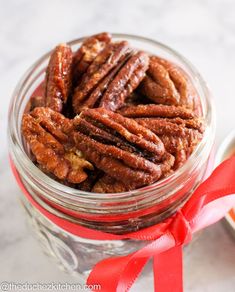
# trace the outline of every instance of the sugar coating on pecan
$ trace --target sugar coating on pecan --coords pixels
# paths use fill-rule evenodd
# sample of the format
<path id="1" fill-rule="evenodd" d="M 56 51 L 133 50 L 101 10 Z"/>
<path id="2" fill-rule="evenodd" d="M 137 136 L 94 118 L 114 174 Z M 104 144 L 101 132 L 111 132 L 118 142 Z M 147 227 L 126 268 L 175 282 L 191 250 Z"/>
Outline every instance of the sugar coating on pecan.
<path id="1" fill-rule="evenodd" d="M 162 141 L 167 151 L 175 156 L 175 162 L 174 169 L 179 168 L 188 158 L 202 138 L 204 130 L 204 123 L 202 119 L 197 117 L 195 113 L 183 107 L 178 106 L 156 105 L 149 105 L 127 106 L 119 111 L 125 116 L 134 118 L 137 122 L 154 132 Z"/>
<path id="2" fill-rule="evenodd" d="M 159 138 L 151 131 L 146 128 L 141 126 L 135 121 L 131 119 L 126 118 L 121 115 L 105 109 L 104 108 L 100 108 L 96 109 L 89 109 L 84 111 L 78 116 L 74 120 L 74 126 L 85 134 L 87 134 L 93 138 L 99 139 L 101 141 L 106 141 L 106 143 L 115 143 L 119 147 L 123 149 L 131 152 L 135 152 L 143 156 L 148 153 L 150 159 L 151 154 L 154 157 L 151 159 L 159 160 L 163 155 L 165 151 L 163 144 Z"/>
<path id="3" fill-rule="evenodd" d="M 73 83 L 76 87 L 77 86 L 80 78 L 86 71 L 89 66 L 100 52 L 104 49 L 107 44 L 111 42 L 111 36 L 109 33 L 105 32 L 104 33 L 100 33 L 89 37 L 83 42 L 77 51 L 74 55 L 73 60 Z"/>
<path id="4" fill-rule="evenodd" d="M 31 150 L 35 157 L 37 162 L 48 172 L 51 173 L 61 180 L 66 180 L 72 183 L 78 183 L 86 179 L 87 175 L 84 169 L 93 169 L 92 164 L 83 158 L 80 152 L 75 149 L 71 138 L 71 134 L 74 127 L 72 121 L 66 118 L 59 113 L 44 107 L 41 108 L 37 107 L 29 114 L 24 114 L 22 122 L 22 131 L 25 139 L 29 145 Z"/>
<path id="5" fill-rule="evenodd" d="M 93 170 L 89 170 L 87 171 L 88 175 L 87 179 L 80 183 L 76 185 L 76 188 L 80 190 L 88 192 L 92 192 L 94 186 L 104 174 L 103 172 L 95 167 L 94 168 Z"/>
<path id="6" fill-rule="evenodd" d="M 92 163 L 107 174 L 117 180 L 130 183 L 136 187 L 139 187 L 156 181 L 162 176 L 162 158 L 165 152 L 163 144 L 159 138 L 152 132 L 139 124 L 133 120 L 124 117 L 103 108 L 91 109 L 83 111 L 80 115 L 76 117 L 74 122 L 76 130 L 74 134 L 74 139 L 76 146 L 84 155 Z"/>
<path id="7" fill-rule="evenodd" d="M 86 38 L 76 52 L 72 53 L 70 46 L 63 44 L 57 46 L 52 53 L 47 69 L 45 82 L 40 85 L 27 105 L 25 111 L 22 124 L 22 133 L 33 154 L 32 160 L 42 171 L 63 184 L 84 191 L 104 193 L 127 192 L 154 183 L 160 179 L 168 176 L 185 163 L 203 137 L 205 128 L 200 99 L 192 81 L 185 71 L 177 65 L 169 61 L 131 47 L 127 41 L 113 42 L 110 34 L 105 32 Z"/>
<path id="8" fill-rule="evenodd" d="M 91 191 L 93 192 L 100 193 L 117 193 L 126 192 L 134 189 L 133 188 L 130 184 L 128 184 L 117 180 L 110 176 L 106 174 L 103 176 L 96 182 Z"/>
<path id="9" fill-rule="evenodd" d="M 51 55 L 49 63 L 47 69 L 46 73 L 45 92 L 45 98 L 46 106 L 58 112 L 62 112 L 63 106 L 66 102 L 71 91 L 72 79 L 71 73 L 72 71 L 72 63 L 73 55 L 70 46 L 63 44 L 59 44 L 54 50 Z"/>
<path id="10" fill-rule="evenodd" d="M 75 90 L 73 98 L 73 107 L 75 112 L 77 113 L 86 108 L 103 107 L 114 111 L 118 108 L 122 106 L 127 96 L 131 94 L 144 78 L 148 65 L 149 56 L 145 53 L 140 51 L 136 52 L 131 49 L 130 48 L 127 42 L 121 42 L 119 43 L 111 43 L 105 47 L 105 48 L 94 60 L 88 68 L 86 73 Z"/>
<path id="11" fill-rule="evenodd" d="M 32 96 L 28 102 L 25 108 L 25 113 L 27 113 L 33 110 L 34 108 L 39 107 L 44 107 L 45 105 L 45 97 L 43 96 Z"/>
<path id="12" fill-rule="evenodd" d="M 189 77 L 184 70 L 175 64 L 164 59 L 156 56 L 150 56 L 149 68 L 147 74 L 140 86 L 140 91 L 145 95 L 151 100 L 156 103 L 160 104 L 185 106 L 186 107 L 198 111 L 199 102 L 199 98 L 193 85 Z"/>
<path id="13" fill-rule="evenodd" d="M 124 104 L 126 97 L 130 95 L 136 88 L 144 78 L 146 70 L 148 69 L 149 59 L 148 55 L 144 52 L 140 51 L 133 54 L 125 63 L 109 85 L 103 96 L 102 95 L 100 106 L 110 110 L 114 111 L 119 108 Z"/>
<path id="14" fill-rule="evenodd" d="M 190 110 L 177 106 L 170 106 L 151 104 L 143 105 L 139 104 L 141 105 L 133 106 L 126 106 L 120 109 L 119 113 L 127 117 L 133 118 L 142 117 L 154 117 L 173 118 L 179 117 L 183 118 L 188 119 L 195 117 L 195 114 Z"/>
<path id="15" fill-rule="evenodd" d="M 130 51 L 129 47 L 128 42 L 124 41 L 117 43 L 111 43 L 106 46 L 105 49 L 100 52 L 88 68 L 86 73 L 79 84 L 75 89 L 73 97 L 73 106 L 75 114 L 80 112 L 80 107 L 84 100 L 88 99 L 87 98 L 103 78 L 117 65 L 120 60 L 126 53 Z"/>
<path id="16" fill-rule="evenodd" d="M 81 101 L 78 110 L 81 111 L 88 108 L 93 108 L 100 107 L 101 100 L 103 97 L 109 86 L 112 82 L 114 78 L 128 58 L 130 57 L 131 53 L 127 53 L 127 54 L 123 56 L 115 67 L 105 76 L 83 101 Z"/>

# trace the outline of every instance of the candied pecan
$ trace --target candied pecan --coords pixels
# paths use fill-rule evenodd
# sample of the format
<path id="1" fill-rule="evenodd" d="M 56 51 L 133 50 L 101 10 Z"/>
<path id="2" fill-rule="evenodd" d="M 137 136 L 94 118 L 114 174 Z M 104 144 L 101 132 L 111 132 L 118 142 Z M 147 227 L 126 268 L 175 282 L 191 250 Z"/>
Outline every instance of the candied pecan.
<path id="1" fill-rule="evenodd" d="M 122 106 L 127 96 L 131 94 L 143 79 L 145 75 L 145 73 L 148 68 L 149 58 L 147 54 L 141 51 L 139 51 L 131 56 L 127 62 L 123 66 L 117 74 L 114 79 L 109 85 L 101 100 L 100 106 L 110 110 L 114 111 Z"/>
<path id="2" fill-rule="evenodd" d="M 73 82 L 75 86 L 78 84 L 79 79 L 86 71 L 89 66 L 100 52 L 104 49 L 107 44 L 111 42 L 111 36 L 109 33 L 103 32 L 105 33 L 100 33 L 96 35 L 91 36 L 86 39 L 85 40 L 77 51 L 74 55 L 73 60 Z"/>
<path id="3" fill-rule="evenodd" d="M 58 112 L 62 112 L 63 106 L 66 102 L 70 93 L 71 89 L 71 81 L 72 59 L 73 57 L 71 47 L 65 44 L 59 44 L 52 53 L 47 69 L 46 74 L 46 81 L 45 94 L 46 106 Z"/>
<path id="4" fill-rule="evenodd" d="M 192 129 L 196 130 L 200 133 L 204 133 L 204 123 L 202 118 L 198 118 L 191 110 L 181 107 L 163 105 L 147 104 L 149 105 L 126 106 L 119 110 L 119 113 L 127 117 L 135 118 L 139 122 L 153 130 L 153 131 L 159 135 L 167 134 L 178 135 L 182 135 L 187 133 L 187 129 Z"/>
<path id="5" fill-rule="evenodd" d="M 73 135 L 76 146 L 83 153 L 85 158 L 92 162 L 97 167 L 113 178 L 125 183 L 129 183 L 136 187 L 138 187 L 152 183 L 160 178 L 162 174 L 162 164 L 161 160 L 165 152 L 163 144 L 159 138 L 152 132 L 131 119 L 126 118 L 103 108 L 91 109 L 83 111 L 80 115 L 75 118 L 74 122 L 76 130 Z"/>
<path id="6" fill-rule="evenodd" d="M 82 77 L 81 81 L 75 90 L 73 97 L 73 104 L 74 112 L 79 113 L 80 111 L 80 107 L 83 102 L 89 95 L 103 78 L 117 65 L 120 60 L 126 53 L 130 51 L 129 47 L 128 42 L 124 41 L 119 43 L 111 43 L 106 46 L 105 49 L 100 52 L 88 68 L 86 74 Z"/>
<path id="7" fill-rule="evenodd" d="M 89 95 L 84 101 L 80 104 L 79 109 L 81 111 L 84 109 L 98 107 L 100 106 L 101 99 L 103 95 L 109 86 L 115 76 L 121 68 L 127 59 L 129 58 L 130 54 L 127 54 L 127 56 L 124 56 L 119 62 L 108 74 L 104 79 L 100 81 L 100 82 L 97 86 Z"/>
<path id="8" fill-rule="evenodd" d="M 87 175 L 84 170 L 85 168 L 92 169 L 93 167 L 90 163 L 83 158 L 80 152 L 75 150 L 71 137 L 71 133 L 74 129 L 73 122 L 66 118 L 61 114 L 50 109 L 51 108 L 37 107 L 30 114 L 26 114 L 23 116 L 22 127 L 22 132 L 26 141 L 29 145 L 33 154 L 35 155 L 37 161 L 45 171 L 51 173 L 61 180 L 66 180 L 72 183 L 78 183 L 86 179 Z"/>
<path id="9" fill-rule="evenodd" d="M 28 102 L 25 108 L 25 113 L 27 113 L 31 111 L 35 108 L 37 107 L 41 107 L 45 106 L 45 97 L 43 96 L 32 96 Z"/>
<path id="10" fill-rule="evenodd" d="M 115 111 L 118 108 L 123 105 L 126 98 L 138 85 L 143 78 L 147 69 L 148 65 L 148 57 L 146 53 L 142 52 L 138 52 L 133 54 L 127 54 L 126 58 L 121 62 L 105 77 L 84 102 L 81 107 L 81 109 L 92 108 L 97 104 L 101 107 Z"/>
<path id="11" fill-rule="evenodd" d="M 164 153 L 165 149 L 161 141 L 154 133 L 150 131 L 146 128 L 141 126 L 136 122 L 134 120 L 125 118 L 121 115 L 102 108 L 91 110 L 85 110 L 78 116 L 74 120 L 75 127 L 84 133 L 102 142 L 106 141 L 106 143 L 114 143 L 123 149 L 132 152 L 138 152 L 139 156 L 146 153 L 146 156 L 148 152 L 150 156 L 152 152 L 153 159 L 160 159 Z"/>
<path id="12" fill-rule="evenodd" d="M 160 58 L 156 56 L 151 56 L 150 59 L 149 68 L 146 76 L 140 86 L 140 91 L 150 99 L 156 103 L 164 104 L 169 105 L 179 105 L 184 106 L 190 109 L 198 110 L 197 107 L 199 106 L 198 102 L 199 98 L 198 97 L 195 89 L 191 81 L 185 71 L 181 68 L 175 64 L 164 59 Z"/>
<path id="13" fill-rule="evenodd" d="M 33 96 L 31 99 L 31 110 L 32 110 L 37 107 L 44 107 L 45 105 L 45 97 L 43 96 Z"/>
<path id="14" fill-rule="evenodd" d="M 91 192 L 94 186 L 99 179 L 103 176 L 103 172 L 98 169 L 94 167 L 94 169 L 92 170 L 87 170 L 88 177 L 87 178 L 87 179 L 80 183 L 76 185 L 76 188 L 83 191 L 90 192 Z"/>
<path id="15" fill-rule="evenodd" d="M 175 163 L 175 157 L 173 155 L 166 151 L 161 160 L 161 163 L 162 177 L 165 177 L 172 173 L 173 171 L 172 169 Z"/>
<path id="16" fill-rule="evenodd" d="M 135 184 L 133 184 L 129 182 L 123 182 L 109 176 L 109 175 L 105 174 L 99 179 L 96 182 L 91 190 L 92 192 L 103 193 L 117 193 L 130 191 L 136 189 Z M 170 175 L 173 171 L 172 168 L 174 164 L 175 159 L 172 155 L 166 152 L 163 156 L 162 159 L 162 163 L 161 167 L 162 171 L 162 177 L 166 177 Z"/>
<path id="17" fill-rule="evenodd" d="M 148 55 L 143 52 L 135 52 L 130 49 L 127 42 L 122 42 L 120 43 L 112 43 L 106 46 L 104 50 L 97 56 L 87 70 L 87 73 L 82 77 L 81 81 L 75 90 L 73 98 L 73 107 L 75 112 L 78 113 L 84 108 L 103 107 L 108 109 L 115 110 L 121 106 L 122 106 L 127 96 L 132 93 L 142 80 L 148 67 Z"/>
<path id="18" fill-rule="evenodd" d="M 95 184 L 92 189 L 92 192 L 101 193 L 115 193 L 126 192 L 134 189 L 136 187 L 132 187 L 130 184 L 124 183 L 113 178 L 107 175 L 105 175 L 99 179 Z"/>
<path id="19" fill-rule="evenodd" d="M 184 119 L 190 119 L 196 116 L 195 115 L 191 110 L 186 109 L 182 107 L 176 106 L 157 105 L 155 104 L 148 104 L 146 105 L 128 106 L 124 107 L 119 110 L 120 111 L 118 112 L 127 117 L 135 118 L 140 117 L 154 117 L 173 118 L 180 117 Z"/>
<path id="20" fill-rule="evenodd" d="M 135 118 L 136 121 L 143 126 L 148 128 L 156 134 L 162 141 L 167 151 L 175 156 L 175 163 L 174 167 L 175 169 L 182 165 L 193 151 L 201 139 L 204 131 L 204 123 L 202 119 L 197 117 L 193 112 L 188 109 L 181 107 L 162 105 L 139 105 L 137 106 L 129 106 L 120 110 L 120 113 L 125 116 Z"/>

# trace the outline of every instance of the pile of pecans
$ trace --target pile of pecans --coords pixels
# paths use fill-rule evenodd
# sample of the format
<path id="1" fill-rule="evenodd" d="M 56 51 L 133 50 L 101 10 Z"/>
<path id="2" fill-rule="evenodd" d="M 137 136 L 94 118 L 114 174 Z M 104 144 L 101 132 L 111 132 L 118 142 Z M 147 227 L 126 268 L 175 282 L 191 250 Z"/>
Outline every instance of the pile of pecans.
<path id="1" fill-rule="evenodd" d="M 166 60 L 131 47 L 128 41 L 114 42 L 110 34 L 106 33 L 101 33 L 86 39 L 74 54 L 67 44 L 59 44 L 52 53 L 46 72 L 44 96 L 33 96 L 22 119 L 22 133 L 35 159 L 35 164 L 44 172 L 53 178 L 64 184 L 84 191 L 104 193 L 110 193 L 128 191 L 151 184 L 171 174 L 184 164 L 202 138 L 204 130 L 204 123 L 200 113 L 201 109 L 200 100 L 194 87 L 188 76 L 180 67 Z"/>

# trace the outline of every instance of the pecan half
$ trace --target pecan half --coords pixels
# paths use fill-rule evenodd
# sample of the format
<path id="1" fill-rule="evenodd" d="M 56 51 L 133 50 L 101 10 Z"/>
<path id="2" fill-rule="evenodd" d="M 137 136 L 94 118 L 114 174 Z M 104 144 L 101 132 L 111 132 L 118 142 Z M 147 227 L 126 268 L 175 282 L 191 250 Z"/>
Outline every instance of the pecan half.
<path id="1" fill-rule="evenodd" d="M 91 191 L 93 192 L 100 193 L 116 193 L 125 192 L 135 189 L 129 184 L 124 183 L 121 181 L 119 181 L 107 175 L 105 175 L 102 177 L 96 182 Z"/>
<path id="2" fill-rule="evenodd" d="M 156 56 L 151 56 L 150 59 L 149 68 L 146 76 L 140 86 L 140 91 L 145 95 L 151 100 L 156 103 L 170 105 L 179 105 L 184 106 L 190 109 L 198 110 L 198 102 L 199 98 L 193 85 L 186 72 L 175 64 L 164 59 L 160 58 Z"/>
<path id="3" fill-rule="evenodd" d="M 72 59 L 73 57 L 71 47 L 65 44 L 59 44 L 52 53 L 47 69 L 46 74 L 45 97 L 46 102 L 46 106 L 58 112 L 62 112 L 63 106 L 66 102 L 70 93 L 71 87 L 71 81 Z"/>
<path id="4" fill-rule="evenodd" d="M 41 107 L 45 106 L 45 97 L 43 96 L 32 96 L 28 102 L 25 108 L 25 113 L 27 113 L 31 111 L 35 108 L 37 107 Z"/>
<path id="5" fill-rule="evenodd" d="M 143 52 L 133 52 L 129 47 L 128 42 L 122 42 L 118 43 L 112 43 L 106 46 L 104 50 L 96 57 L 92 64 L 88 67 L 87 72 L 76 89 L 73 98 L 73 103 L 74 111 L 78 113 L 85 108 L 104 107 L 111 110 L 115 110 L 121 106 L 122 106 L 127 96 L 137 87 L 144 77 L 148 66 L 148 55 Z"/>
<path id="6" fill-rule="evenodd" d="M 195 114 L 190 110 L 177 106 L 169 106 L 163 105 L 149 104 L 145 105 L 139 104 L 141 105 L 133 106 L 128 106 L 124 107 L 119 110 L 119 113 L 127 117 L 133 118 L 144 117 L 154 117 L 173 118 L 180 117 L 184 119 L 190 119 L 195 117 Z"/>
<path id="7" fill-rule="evenodd" d="M 72 183 L 78 183 L 86 179 L 87 175 L 84 169 L 93 169 L 93 166 L 83 158 L 80 152 L 75 150 L 73 143 L 70 137 L 73 130 L 73 123 L 61 114 L 50 109 L 51 108 L 37 107 L 30 114 L 26 114 L 23 116 L 22 127 L 22 132 L 26 141 L 29 145 L 32 152 L 35 155 L 37 163 L 39 163 L 45 171 L 51 173 L 61 180 L 66 180 Z"/>
<path id="8" fill-rule="evenodd" d="M 79 84 L 76 88 L 73 97 L 73 104 L 74 112 L 79 113 L 80 111 L 80 107 L 84 100 L 86 100 L 89 95 L 95 88 L 104 77 L 117 65 L 120 60 L 126 53 L 130 51 L 128 43 L 125 41 L 118 43 L 112 43 L 106 46 L 105 49 L 100 52 L 88 68 L 86 73 Z"/>
<path id="9" fill-rule="evenodd" d="M 103 108 L 96 109 L 90 109 L 83 111 L 80 115 L 76 117 L 74 122 L 76 130 L 73 135 L 76 146 L 84 155 L 90 161 L 97 167 L 113 178 L 125 183 L 129 183 L 136 188 L 155 182 L 162 176 L 162 158 L 165 152 L 163 144 L 159 138 L 152 132 L 131 119 L 126 118 Z"/>
<path id="10" fill-rule="evenodd" d="M 99 179 L 103 176 L 103 172 L 98 169 L 95 166 L 93 170 L 88 170 L 87 172 L 88 176 L 87 179 L 80 183 L 76 185 L 76 188 L 83 191 L 90 192 L 91 192 L 94 186 Z"/>
<path id="11" fill-rule="evenodd" d="M 149 57 L 145 52 L 140 51 L 133 54 L 129 59 L 123 66 L 109 85 L 101 99 L 100 106 L 110 110 L 114 111 L 119 108 L 124 104 L 126 97 L 130 95 L 137 87 L 143 79 L 145 75 L 146 70 L 148 69 Z"/>
<path id="12" fill-rule="evenodd" d="M 111 36 L 109 33 L 103 32 L 105 33 L 100 33 L 96 35 L 94 35 L 86 39 L 85 40 L 77 51 L 74 55 L 73 60 L 73 83 L 76 87 L 80 78 L 86 71 L 89 66 L 100 52 L 104 49 L 107 44 L 111 42 Z"/>
<path id="13" fill-rule="evenodd" d="M 197 117 L 191 110 L 179 106 L 155 105 L 140 105 L 136 106 L 129 106 L 120 110 L 120 113 L 125 116 L 134 118 L 140 124 L 154 132 L 162 141 L 167 151 L 175 156 L 175 163 L 174 167 L 175 169 L 181 166 L 193 151 L 202 138 L 204 130 L 204 123 L 202 119 Z"/>

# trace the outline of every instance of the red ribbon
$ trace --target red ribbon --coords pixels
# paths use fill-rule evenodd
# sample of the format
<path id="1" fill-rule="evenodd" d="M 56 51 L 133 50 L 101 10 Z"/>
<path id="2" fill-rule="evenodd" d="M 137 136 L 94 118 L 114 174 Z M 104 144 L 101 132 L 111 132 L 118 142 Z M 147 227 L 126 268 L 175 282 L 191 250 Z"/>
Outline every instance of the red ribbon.
<path id="1" fill-rule="evenodd" d="M 197 188 L 192 196 L 186 204 L 172 216 L 161 223 L 132 233 L 121 235 L 116 235 L 90 229 L 84 227 L 68 221 L 48 212 L 34 200 L 25 188 L 12 162 L 11 163 L 12 169 L 17 180 L 26 197 L 31 203 L 37 209 L 52 222 L 63 229 L 75 235 L 86 238 L 100 240 L 110 240 L 131 239 L 146 240 L 151 242 L 139 250 L 126 256 L 114 257 L 103 260 L 97 263 L 92 270 L 87 280 L 87 285 L 100 284 L 102 292 L 125 292 L 129 290 L 150 258 L 154 259 L 153 263 L 155 291 L 160 292 L 183 292 L 182 279 L 182 246 L 190 241 L 193 233 L 210 225 L 221 219 L 235 204 L 235 157 L 232 157 L 219 165 L 208 178 Z"/>

